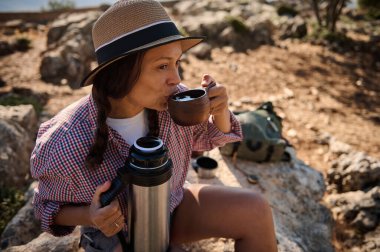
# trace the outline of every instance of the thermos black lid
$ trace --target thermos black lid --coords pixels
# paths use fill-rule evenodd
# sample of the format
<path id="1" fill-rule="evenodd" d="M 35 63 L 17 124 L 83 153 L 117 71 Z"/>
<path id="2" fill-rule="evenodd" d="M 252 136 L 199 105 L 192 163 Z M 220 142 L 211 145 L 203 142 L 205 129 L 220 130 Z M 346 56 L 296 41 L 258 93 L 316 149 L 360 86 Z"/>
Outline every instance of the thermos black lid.
<path id="1" fill-rule="evenodd" d="M 131 176 L 131 183 L 142 186 L 156 186 L 164 183 L 170 179 L 171 173 L 172 163 L 168 156 L 168 149 L 163 143 L 161 139 L 157 137 L 143 137 L 138 139 L 131 148 L 130 151 L 126 166 L 127 166 L 129 175 Z"/>

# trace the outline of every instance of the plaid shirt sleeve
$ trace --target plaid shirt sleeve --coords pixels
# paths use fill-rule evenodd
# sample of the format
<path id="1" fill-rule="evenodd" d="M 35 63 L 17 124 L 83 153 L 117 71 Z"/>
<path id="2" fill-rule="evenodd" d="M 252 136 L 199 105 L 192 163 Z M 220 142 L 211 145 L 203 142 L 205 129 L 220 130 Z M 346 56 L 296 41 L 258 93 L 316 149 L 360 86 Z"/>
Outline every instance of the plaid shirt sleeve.
<path id="1" fill-rule="evenodd" d="M 194 126 L 193 145 L 193 151 L 205 151 L 210 150 L 214 148 L 223 146 L 227 143 L 241 141 L 243 136 L 241 126 L 239 122 L 231 111 L 230 113 L 231 131 L 228 133 L 224 133 L 219 130 L 213 123 L 211 119 L 207 122 Z"/>
<path id="2" fill-rule="evenodd" d="M 69 204 L 69 202 L 75 202 L 74 196 L 70 184 L 71 180 L 68 176 L 64 174 L 65 169 L 59 165 L 65 165 L 62 161 L 63 156 L 59 153 L 57 146 L 63 142 L 55 142 L 56 144 L 51 143 L 54 137 L 50 138 L 44 135 L 51 125 L 47 123 L 41 125 L 38 135 L 35 148 L 34 149 L 31 156 L 31 173 L 33 178 L 38 179 L 39 184 L 35 191 L 33 202 L 36 218 L 41 220 L 41 227 L 43 231 L 53 234 L 55 236 L 63 236 L 71 233 L 75 227 L 71 226 L 61 226 L 54 224 L 54 218 L 63 205 Z"/>

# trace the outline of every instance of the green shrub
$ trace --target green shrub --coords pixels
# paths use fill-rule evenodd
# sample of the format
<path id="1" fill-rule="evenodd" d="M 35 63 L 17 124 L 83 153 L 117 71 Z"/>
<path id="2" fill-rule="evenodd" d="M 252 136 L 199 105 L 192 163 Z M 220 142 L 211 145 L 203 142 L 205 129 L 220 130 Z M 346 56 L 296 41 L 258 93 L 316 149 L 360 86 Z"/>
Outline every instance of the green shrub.
<path id="1" fill-rule="evenodd" d="M 58 10 L 63 10 L 74 9 L 75 7 L 75 1 L 71 0 L 49 0 L 48 3 L 47 10 L 51 11 Z"/>
<path id="2" fill-rule="evenodd" d="M 289 5 L 283 4 L 284 5 L 280 5 L 277 9 L 277 14 L 281 16 L 284 15 L 293 17 L 297 15 L 298 15 L 298 11 L 293 8 L 293 7 Z"/>
<path id="3" fill-rule="evenodd" d="M 380 9 L 380 1 L 378 0 L 358 0 L 358 6 L 361 8 L 376 8 Z"/>
<path id="4" fill-rule="evenodd" d="M 366 11 L 366 16 L 371 19 L 380 19 L 380 1 L 378 0 L 358 0 L 358 7 Z"/>
<path id="5" fill-rule="evenodd" d="M 33 106 L 35 110 L 38 115 L 42 112 L 43 108 L 43 106 L 37 98 L 32 96 L 21 96 L 17 94 L 9 94 L 11 95 L 7 95 L 0 97 L 0 105 L 7 106 L 14 106 L 30 104 Z"/>
<path id="6" fill-rule="evenodd" d="M 339 44 L 347 43 L 351 41 L 351 39 L 344 34 L 342 33 L 337 32 L 333 33 L 331 32 L 327 32 L 323 34 L 322 38 L 331 43 L 335 42 Z"/>
<path id="7" fill-rule="evenodd" d="M 249 29 L 241 18 L 237 17 L 229 16 L 226 18 L 228 23 L 232 26 L 235 32 L 242 34 L 249 33 Z"/>
<path id="8" fill-rule="evenodd" d="M 352 40 L 344 34 L 339 32 L 330 32 L 327 28 L 323 27 L 323 28 L 320 27 L 316 24 L 311 24 L 312 29 L 312 33 L 308 37 L 307 39 L 318 40 L 322 40 L 326 41 L 330 43 L 347 44 L 351 42 L 352 42 Z"/>
<path id="9" fill-rule="evenodd" d="M 21 190 L 13 188 L 0 188 L 0 235 L 4 230 L 5 228 L 8 223 L 25 203 L 24 194 Z"/>
<path id="10" fill-rule="evenodd" d="M 13 44 L 14 49 L 20 51 L 24 51 L 22 52 L 26 51 L 31 48 L 31 40 L 27 38 L 23 37 L 19 38 L 17 38 Z"/>

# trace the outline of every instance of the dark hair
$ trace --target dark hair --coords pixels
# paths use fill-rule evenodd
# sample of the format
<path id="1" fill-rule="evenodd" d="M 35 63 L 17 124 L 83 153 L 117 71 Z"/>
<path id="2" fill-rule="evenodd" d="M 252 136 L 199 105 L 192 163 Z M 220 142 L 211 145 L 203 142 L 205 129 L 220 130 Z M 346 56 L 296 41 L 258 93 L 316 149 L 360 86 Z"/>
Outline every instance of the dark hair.
<path id="1" fill-rule="evenodd" d="M 106 123 L 106 120 L 111 110 L 111 105 L 108 99 L 108 97 L 119 99 L 127 95 L 131 90 L 139 78 L 141 71 L 141 66 L 144 52 L 138 52 L 122 59 L 108 66 L 97 74 L 94 79 L 93 82 L 92 94 L 98 111 L 97 118 L 97 128 L 95 136 L 95 141 L 91 147 L 86 159 L 86 164 L 88 168 L 96 169 L 98 165 L 102 164 L 104 158 L 104 154 L 108 145 L 108 127 Z M 148 109 L 149 130 L 149 134 L 157 137 L 159 132 L 158 123 L 158 113 L 154 110 Z"/>

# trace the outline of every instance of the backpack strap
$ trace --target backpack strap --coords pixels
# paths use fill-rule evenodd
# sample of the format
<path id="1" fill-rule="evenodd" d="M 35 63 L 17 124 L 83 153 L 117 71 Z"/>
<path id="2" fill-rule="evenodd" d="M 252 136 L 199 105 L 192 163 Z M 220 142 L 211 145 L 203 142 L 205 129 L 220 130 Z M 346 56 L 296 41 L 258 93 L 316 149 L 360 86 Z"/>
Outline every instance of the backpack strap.
<path id="1" fill-rule="evenodd" d="M 274 152 L 274 147 L 273 145 L 269 145 L 267 149 L 267 153 L 266 157 L 263 161 L 263 162 L 267 162 L 270 161 L 272 156 Z"/>
<path id="2" fill-rule="evenodd" d="M 241 144 L 240 140 L 239 142 L 233 142 L 232 145 L 233 143 L 232 147 L 232 151 L 231 156 L 235 158 L 236 160 L 237 153 L 239 148 Z"/>

